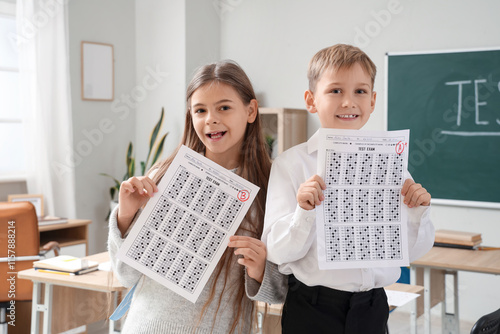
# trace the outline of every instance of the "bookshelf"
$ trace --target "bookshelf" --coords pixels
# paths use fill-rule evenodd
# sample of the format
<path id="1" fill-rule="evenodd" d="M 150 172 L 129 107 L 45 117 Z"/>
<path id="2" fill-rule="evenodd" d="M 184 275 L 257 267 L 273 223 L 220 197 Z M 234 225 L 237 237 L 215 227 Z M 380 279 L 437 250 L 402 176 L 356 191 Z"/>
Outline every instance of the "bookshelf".
<path id="1" fill-rule="evenodd" d="M 271 157 L 274 158 L 285 150 L 303 142 L 307 141 L 307 110 L 303 109 L 281 108 L 269 108 L 261 107 L 259 110 L 262 120 L 263 130 L 265 136 L 271 136 L 275 141 Z"/>

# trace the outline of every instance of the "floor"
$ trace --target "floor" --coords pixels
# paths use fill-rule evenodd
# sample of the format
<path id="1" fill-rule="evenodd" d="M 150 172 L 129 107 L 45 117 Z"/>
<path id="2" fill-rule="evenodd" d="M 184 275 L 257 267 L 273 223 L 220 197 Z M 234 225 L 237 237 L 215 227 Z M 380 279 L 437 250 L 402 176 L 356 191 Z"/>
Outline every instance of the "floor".
<path id="1" fill-rule="evenodd" d="M 410 312 L 396 310 L 391 313 L 389 319 L 389 334 L 406 334 L 410 333 Z M 431 315 L 431 333 L 442 333 L 441 319 L 441 315 Z M 460 321 L 460 332 L 456 334 L 469 334 L 472 327 L 474 323 L 466 321 Z M 424 333 L 424 317 L 422 316 L 417 319 L 417 333 Z M 450 334 L 454 334 L 456 333 L 448 333 Z"/>

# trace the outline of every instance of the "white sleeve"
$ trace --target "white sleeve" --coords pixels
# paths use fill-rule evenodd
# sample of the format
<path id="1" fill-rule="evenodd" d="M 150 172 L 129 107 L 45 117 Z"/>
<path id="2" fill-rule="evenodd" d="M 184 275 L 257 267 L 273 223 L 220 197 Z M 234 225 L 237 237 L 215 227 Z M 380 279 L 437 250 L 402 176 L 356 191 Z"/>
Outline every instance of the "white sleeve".
<path id="1" fill-rule="evenodd" d="M 410 262 L 414 261 L 424 255 L 433 247 L 434 241 L 434 234 L 435 232 L 434 227 L 430 218 L 430 206 L 418 206 L 420 207 L 408 208 L 408 234 L 409 256 Z M 405 180 L 409 178 L 413 179 L 409 172 L 405 170 Z"/>
<path id="2" fill-rule="evenodd" d="M 271 170 L 266 203 L 266 210 L 262 240 L 266 245 L 268 252 L 268 260 L 279 265 L 296 261 L 304 256 L 309 249 L 313 241 L 315 228 L 315 218 L 316 214 L 315 210 L 306 211 L 297 205 L 296 196 L 297 191 L 300 185 L 303 181 L 297 175 L 291 174 L 296 171 L 285 160 L 278 157 L 273 163 Z"/>
<path id="3" fill-rule="evenodd" d="M 108 249 L 112 269 L 114 274 L 116 275 L 119 282 L 126 287 L 131 287 L 137 283 L 143 274 L 132 267 L 124 263 L 117 258 L 117 254 L 121 245 L 122 245 L 125 240 L 122 236 L 117 224 L 117 219 L 118 205 L 111 213 L 109 220 Z M 139 215 L 141 210 L 139 210 L 130 226 L 132 227 Z M 130 231 L 130 229 L 126 232 Z"/>
<path id="4" fill-rule="evenodd" d="M 425 254 L 432 248 L 434 241 L 434 227 L 430 219 L 430 206 L 421 206 L 408 209 L 408 233 L 409 255 L 410 262 L 417 260 L 419 258 Z"/>

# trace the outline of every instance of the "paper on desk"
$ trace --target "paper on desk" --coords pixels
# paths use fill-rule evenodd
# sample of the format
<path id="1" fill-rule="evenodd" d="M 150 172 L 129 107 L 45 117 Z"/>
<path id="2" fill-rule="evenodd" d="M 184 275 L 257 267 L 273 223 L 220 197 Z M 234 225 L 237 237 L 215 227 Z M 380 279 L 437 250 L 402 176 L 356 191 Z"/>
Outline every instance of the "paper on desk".
<path id="1" fill-rule="evenodd" d="M 331 269 L 409 266 L 407 231 L 407 206 L 403 205 L 401 191 L 404 180 L 404 174 L 407 169 L 409 130 L 393 131 L 376 131 L 319 129 L 318 174 L 324 179 L 327 187 L 324 192 L 325 200 L 316 209 L 316 220 L 319 269 Z"/>
<path id="2" fill-rule="evenodd" d="M 98 265 L 98 270 L 105 271 L 112 271 L 111 262 L 109 261 L 105 262 L 103 262 Z"/>
<path id="3" fill-rule="evenodd" d="M 229 242 L 229 237 L 235 233 L 260 188 L 186 147 L 182 146 L 163 178 L 158 186 L 159 190 L 148 202 L 118 253 L 118 258 L 175 292 L 194 303 L 203 289 Z"/>
<path id="4" fill-rule="evenodd" d="M 385 291 L 387 296 L 388 302 L 389 305 L 398 307 L 402 306 L 411 301 L 419 297 L 419 294 L 407 292 L 398 291 L 386 289 Z"/>

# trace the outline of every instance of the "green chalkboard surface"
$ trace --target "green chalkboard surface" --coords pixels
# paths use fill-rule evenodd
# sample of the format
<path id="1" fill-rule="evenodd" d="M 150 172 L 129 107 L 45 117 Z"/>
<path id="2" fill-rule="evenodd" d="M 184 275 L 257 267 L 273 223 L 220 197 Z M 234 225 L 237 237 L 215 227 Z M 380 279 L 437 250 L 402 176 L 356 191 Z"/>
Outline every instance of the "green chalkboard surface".
<path id="1" fill-rule="evenodd" d="M 417 182 L 422 183 L 435 199 L 470 201 L 478 203 L 500 203 L 500 49 L 492 50 L 407 54 L 387 54 L 387 120 L 388 130 L 410 129 L 409 171 Z"/>

